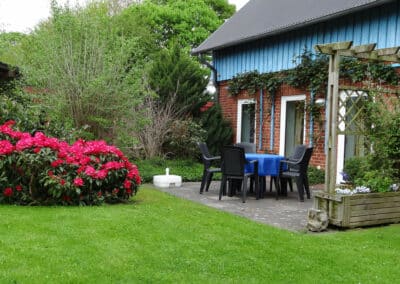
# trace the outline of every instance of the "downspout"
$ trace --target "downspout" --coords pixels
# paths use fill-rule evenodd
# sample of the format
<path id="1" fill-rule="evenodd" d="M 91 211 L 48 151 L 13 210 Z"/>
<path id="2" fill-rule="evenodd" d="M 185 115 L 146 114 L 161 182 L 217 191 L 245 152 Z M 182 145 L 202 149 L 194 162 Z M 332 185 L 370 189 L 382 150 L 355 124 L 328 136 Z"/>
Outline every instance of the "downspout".
<path id="1" fill-rule="evenodd" d="M 262 150 L 262 141 L 263 137 L 262 133 L 263 123 L 263 90 L 261 87 L 260 91 L 260 95 L 259 102 L 260 106 L 259 119 L 259 144 L 258 149 L 261 150 Z"/>
<path id="2" fill-rule="evenodd" d="M 219 89 L 217 79 L 218 73 L 216 68 L 201 55 L 199 55 L 199 59 L 201 63 L 208 67 L 212 72 L 213 73 L 212 76 L 213 83 L 216 89 L 216 94 L 214 100 L 217 104 L 219 101 Z M 213 56 L 214 58 L 214 55 Z"/>
<path id="3" fill-rule="evenodd" d="M 312 148 L 313 146 L 313 138 L 314 126 L 314 117 L 312 111 L 310 113 L 310 130 L 309 135 L 310 143 L 309 143 Z M 315 103 L 315 91 L 313 90 L 311 90 L 310 95 L 310 102 L 311 108 L 312 110 Z"/>
<path id="4" fill-rule="evenodd" d="M 270 136 L 270 151 L 273 152 L 274 148 L 274 136 L 275 130 L 274 132 L 275 124 L 275 91 L 272 91 L 271 94 L 271 119 Z"/>

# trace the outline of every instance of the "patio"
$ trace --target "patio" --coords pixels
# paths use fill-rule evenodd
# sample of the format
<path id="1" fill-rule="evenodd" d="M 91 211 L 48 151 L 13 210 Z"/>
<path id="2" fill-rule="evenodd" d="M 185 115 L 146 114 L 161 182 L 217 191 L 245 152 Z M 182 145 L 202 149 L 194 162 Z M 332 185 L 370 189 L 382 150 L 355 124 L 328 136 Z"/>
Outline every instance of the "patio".
<path id="1" fill-rule="evenodd" d="M 194 182 L 184 182 L 181 187 L 157 188 L 157 189 L 175 196 L 190 200 L 221 210 L 225 211 L 276 227 L 292 231 L 303 232 L 307 231 L 306 227 L 307 221 L 307 210 L 313 207 L 313 193 L 317 190 L 321 190 L 321 186 L 310 186 L 312 196 L 311 199 L 305 199 L 305 202 L 299 202 L 296 188 L 293 193 L 289 191 L 287 197 L 282 197 L 278 200 L 275 199 L 275 192 L 266 192 L 264 199 L 256 200 L 254 196 L 250 194 L 246 200 L 246 203 L 242 203 L 239 194 L 233 197 L 223 196 L 221 201 L 218 200 L 219 185 L 219 181 L 212 181 L 209 191 L 199 195 L 200 183 Z"/>

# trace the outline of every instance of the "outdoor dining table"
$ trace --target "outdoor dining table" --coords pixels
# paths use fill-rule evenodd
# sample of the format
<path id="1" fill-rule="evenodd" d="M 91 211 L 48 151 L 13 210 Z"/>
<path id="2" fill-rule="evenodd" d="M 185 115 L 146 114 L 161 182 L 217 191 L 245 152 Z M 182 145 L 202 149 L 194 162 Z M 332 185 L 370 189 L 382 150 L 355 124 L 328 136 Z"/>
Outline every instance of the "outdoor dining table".
<path id="1" fill-rule="evenodd" d="M 279 175 L 281 165 L 280 161 L 286 157 L 280 155 L 272 154 L 250 153 L 246 153 L 245 156 L 247 161 L 258 160 L 258 175 L 261 179 L 262 183 L 262 190 L 260 190 L 260 194 L 265 188 L 265 177 L 270 176 L 275 182 L 275 187 L 277 188 L 277 192 L 279 192 L 279 183 L 277 179 Z M 245 168 L 246 172 L 254 172 L 254 165 L 247 162 Z"/>

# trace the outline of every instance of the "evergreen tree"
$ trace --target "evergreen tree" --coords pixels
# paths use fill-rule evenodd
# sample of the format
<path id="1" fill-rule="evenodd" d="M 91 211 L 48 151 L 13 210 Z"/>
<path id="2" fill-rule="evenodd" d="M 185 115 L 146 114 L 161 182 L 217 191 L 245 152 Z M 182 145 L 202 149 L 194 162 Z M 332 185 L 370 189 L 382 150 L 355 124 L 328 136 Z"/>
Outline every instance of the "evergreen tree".
<path id="1" fill-rule="evenodd" d="M 171 100 L 175 100 L 174 107 L 177 113 L 184 114 L 190 114 L 194 116 L 198 116 L 200 107 L 204 105 L 209 100 L 209 96 L 205 91 L 208 81 L 205 70 L 200 67 L 199 63 L 188 55 L 176 44 L 170 49 L 164 49 L 157 54 L 151 67 L 148 74 L 150 87 L 159 97 L 160 103 L 165 104 Z"/>
<path id="2" fill-rule="evenodd" d="M 222 147 L 226 145 L 232 144 L 233 140 L 233 131 L 231 126 L 229 122 L 223 118 L 221 107 L 218 105 L 214 105 L 206 111 L 202 115 L 201 119 L 203 127 L 206 131 L 206 142 L 208 146 L 211 153 L 218 155 Z"/>

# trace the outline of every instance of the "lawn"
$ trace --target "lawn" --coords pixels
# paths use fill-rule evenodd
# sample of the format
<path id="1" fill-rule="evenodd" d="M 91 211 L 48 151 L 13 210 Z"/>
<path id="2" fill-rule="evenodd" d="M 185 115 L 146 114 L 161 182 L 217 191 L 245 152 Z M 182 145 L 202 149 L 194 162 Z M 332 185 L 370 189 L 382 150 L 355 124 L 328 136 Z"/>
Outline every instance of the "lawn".
<path id="1" fill-rule="evenodd" d="M 92 207 L 30 207 L 0 206 L 0 283 L 7 283 L 177 283 L 361 283 L 396 283 L 400 277 L 398 266 L 400 251 L 400 225 L 333 233 L 317 234 L 294 233 L 274 228 L 165 194 L 143 186 L 132 204 Z"/>

